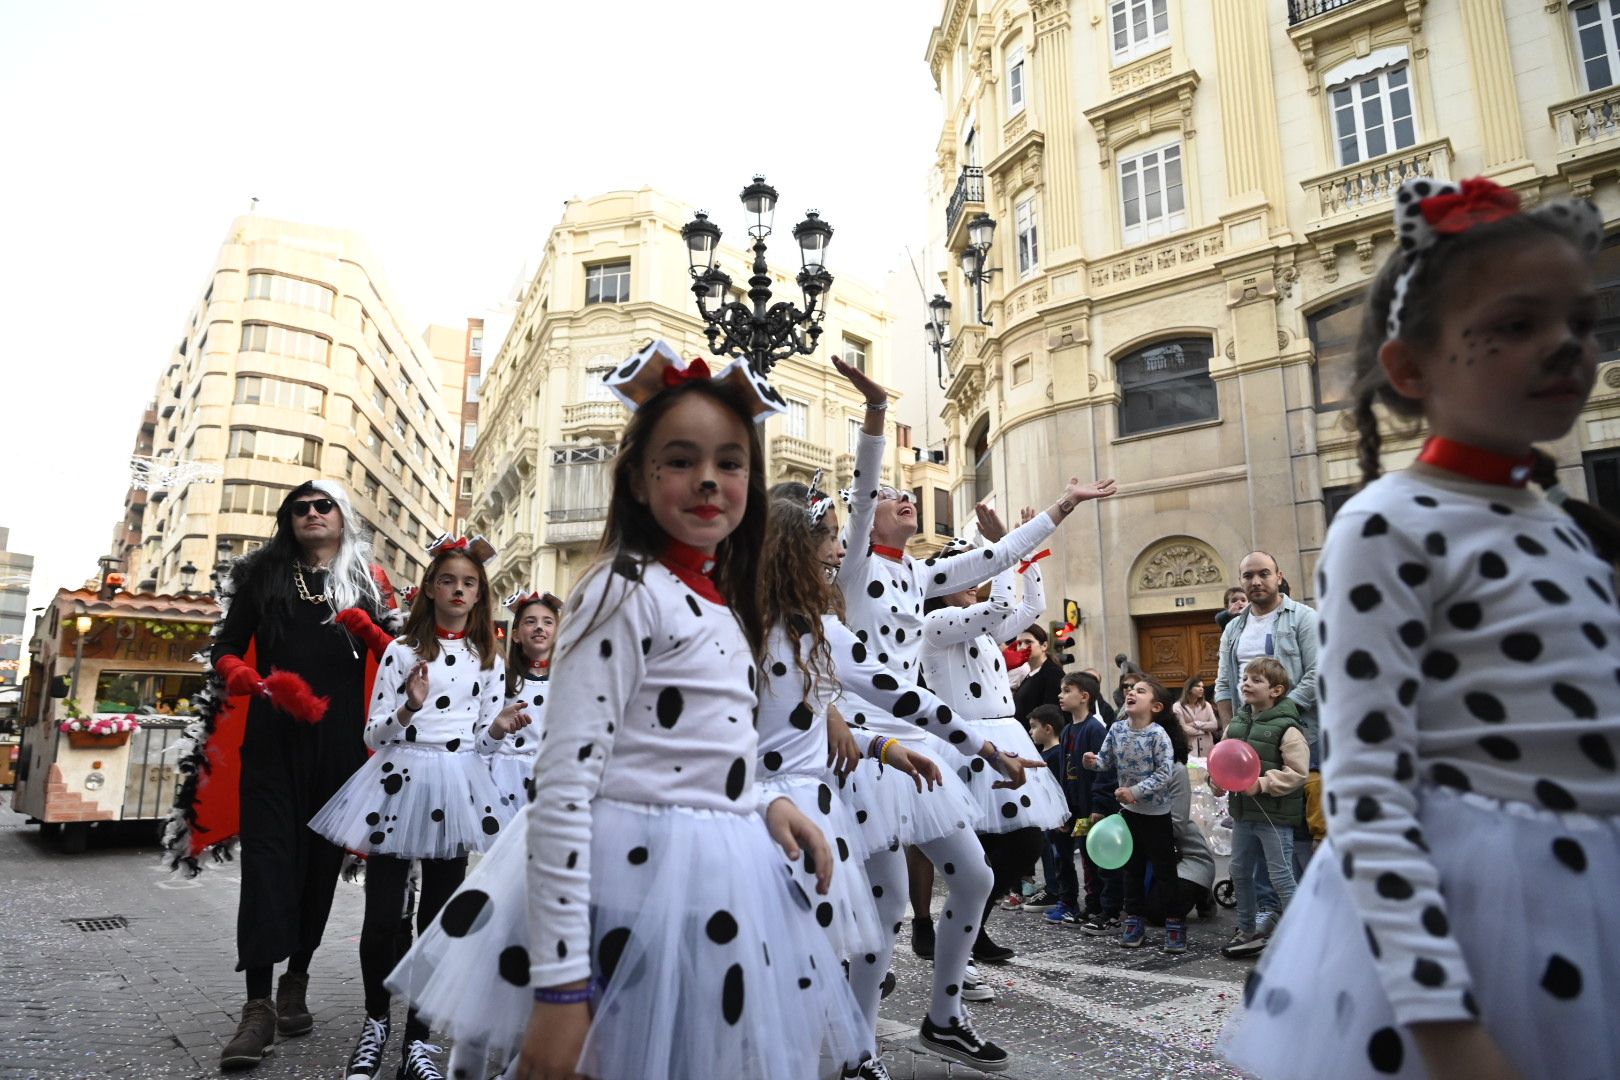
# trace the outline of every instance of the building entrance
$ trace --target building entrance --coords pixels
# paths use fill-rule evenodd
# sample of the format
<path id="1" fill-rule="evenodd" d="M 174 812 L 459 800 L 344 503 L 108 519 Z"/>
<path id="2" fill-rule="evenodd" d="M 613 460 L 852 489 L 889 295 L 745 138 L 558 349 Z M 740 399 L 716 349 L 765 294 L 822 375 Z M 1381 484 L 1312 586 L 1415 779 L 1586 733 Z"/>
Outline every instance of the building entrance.
<path id="1" fill-rule="evenodd" d="M 1179 690 L 1195 673 L 1206 679 L 1206 697 L 1212 697 L 1214 681 L 1218 671 L 1221 630 L 1213 621 L 1217 608 L 1197 612 L 1142 616 L 1136 618 L 1138 637 L 1137 661 L 1146 673 L 1162 682 L 1166 687 Z"/>

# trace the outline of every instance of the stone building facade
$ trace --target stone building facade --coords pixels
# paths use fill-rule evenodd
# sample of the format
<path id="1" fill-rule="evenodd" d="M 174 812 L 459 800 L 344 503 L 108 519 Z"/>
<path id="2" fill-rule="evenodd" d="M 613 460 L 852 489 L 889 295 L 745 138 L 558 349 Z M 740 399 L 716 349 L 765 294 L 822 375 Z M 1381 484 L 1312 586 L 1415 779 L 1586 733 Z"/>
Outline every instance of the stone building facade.
<path id="1" fill-rule="evenodd" d="M 1314 566 L 1328 520 L 1360 480 L 1346 418 L 1348 377 L 1364 289 L 1392 248 L 1391 195 L 1404 177 L 1488 175 L 1531 201 L 1573 193 L 1594 199 L 1611 223 L 1620 221 L 1620 3 L 1490 0 L 945 0 L 925 54 L 945 106 L 932 201 L 941 290 L 955 303 L 946 418 L 957 515 L 988 494 L 1005 507 L 1049 501 L 1067 474 L 1118 477 L 1119 495 L 1085 511 L 1057 537 L 1051 604 L 1071 597 L 1084 614 L 1075 649 L 1080 662 L 1102 664 L 1123 651 L 1172 681 L 1215 670 L 1214 613 L 1246 550 L 1274 551 L 1296 598 L 1312 599 Z M 1620 504 L 1620 235 L 1602 252 L 1604 364 L 1587 413 L 1554 452 L 1570 490 Z M 980 326 L 972 288 L 955 267 L 978 212 L 997 221 Z M 1385 446 L 1388 468 L 1410 461 L 1418 441 L 1397 436 Z"/>

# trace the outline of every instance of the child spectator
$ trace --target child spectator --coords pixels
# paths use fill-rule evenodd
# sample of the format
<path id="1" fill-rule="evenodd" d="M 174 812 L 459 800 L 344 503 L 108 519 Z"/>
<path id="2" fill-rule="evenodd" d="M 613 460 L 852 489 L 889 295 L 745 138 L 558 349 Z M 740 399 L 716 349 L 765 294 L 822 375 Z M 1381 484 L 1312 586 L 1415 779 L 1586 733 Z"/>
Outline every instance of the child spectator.
<path id="1" fill-rule="evenodd" d="M 1084 842 L 1087 828 L 1120 808 L 1113 795 L 1118 776 L 1111 771 L 1094 773 L 1082 767 L 1083 754 L 1099 751 L 1107 732 L 1108 723 L 1099 716 L 1103 703 L 1100 680 L 1089 670 L 1066 675 L 1060 687 L 1059 705 L 1072 720 L 1062 735 L 1066 754 L 1064 786 L 1072 817 L 1084 875 L 1085 898 L 1083 915 L 1061 921 L 1079 924 L 1081 931 L 1092 936 L 1108 936 L 1118 931 L 1123 898 L 1122 870 L 1104 870 L 1091 861 Z"/>
<path id="2" fill-rule="evenodd" d="M 1255 869 L 1261 859 L 1277 899 L 1277 916 L 1285 911 L 1296 885 L 1293 866 L 1294 827 L 1304 822 L 1304 787 L 1309 767 L 1309 750 L 1296 706 L 1287 696 L 1290 687 L 1288 675 L 1280 662 L 1267 656 L 1252 660 L 1244 669 L 1239 689 L 1244 704 L 1233 717 L 1226 737 L 1249 742 L 1261 759 L 1260 778 L 1247 791 L 1230 793 L 1229 807 L 1233 822 L 1231 875 L 1234 885 L 1239 928 L 1221 952 L 1229 958 L 1251 957 L 1264 949 L 1268 936 L 1257 931 Z"/>
<path id="3" fill-rule="evenodd" d="M 1056 901 L 1046 912 L 1047 921 L 1056 923 L 1077 921 L 1079 909 L 1079 882 L 1074 860 L 1075 855 L 1072 831 L 1075 819 L 1071 808 L 1070 817 L 1057 827 L 1045 831 L 1042 859 L 1045 882 L 1044 891 Z M 1065 776 L 1067 755 L 1062 739 L 1069 718 L 1057 705 L 1042 704 L 1035 707 L 1029 714 L 1028 725 L 1032 739 L 1040 750 L 1051 775 L 1061 781 Z"/>

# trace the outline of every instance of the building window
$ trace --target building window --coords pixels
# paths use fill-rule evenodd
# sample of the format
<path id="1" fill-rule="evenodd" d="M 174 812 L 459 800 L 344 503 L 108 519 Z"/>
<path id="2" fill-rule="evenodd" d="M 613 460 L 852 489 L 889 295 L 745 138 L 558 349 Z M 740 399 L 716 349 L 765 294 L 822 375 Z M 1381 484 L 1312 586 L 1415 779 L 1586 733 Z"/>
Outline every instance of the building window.
<path id="1" fill-rule="evenodd" d="M 1407 61 L 1403 57 L 1398 63 L 1330 87 L 1330 103 L 1340 166 L 1346 166 L 1414 145 L 1417 139 Z"/>
<path id="2" fill-rule="evenodd" d="M 362 492 L 368 500 L 375 502 L 378 498 L 380 491 L 379 483 L 376 477 L 368 471 L 364 475 L 362 486 Z"/>
<path id="3" fill-rule="evenodd" d="M 460 479 L 460 493 L 459 497 L 462 499 L 471 499 L 473 495 L 473 474 L 469 473 L 463 473 Z"/>
<path id="4" fill-rule="evenodd" d="M 1323 494 L 1325 525 L 1330 525 L 1340 509 L 1355 493 L 1357 485 L 1339 485 L 1323 487 Z"/>
<path id="5" fill-rule="evenodd" d="M 590 267 L 586 268 L 586 304 L 609 303 L 624 303 L 630 300 L 630 262 L 621 262 Z"/>
<path id="6" fill-rule="evenodd" d="M 867 374 L 869 343 L 845 333 L 842 337 L 842 358 L 846 363 L 860 372 Z"/>
<path id="7" fill-rule="evenodd" d="M 477 423 L 466 423 L 463 428 L 463 448 L 469 450 L 474 449 L 477 441 L 478 427 Z"/>
<path id="8" fill-rule="evenodd" d="M 481 358 L 483 351 L 483 334 L 481 330 L 473 330 L 470 336 L 469 347 L 469 355 L 476 358 Z"/>
<path id="9" fill-rule="evenodd" d="M 258 404 L 290 409 L 320 415 L 323 410 L 325 393 L 322 389 L 305 384 L 260 376 L 238 376 L 236 380 L 235 404 Z"/>
<path id="10" fill-rule="evenodd" d="M 934 487 L 933 492 L 934 531 L 937 535 L 950 536 L 954 535 L 954 530 L 950 492 L 944 488 Z"/>
<path id="11" fill-rule="evenodd" d="M 475 374 L 470 374 L 466 377 L 465 402 L 470 403 L 477 403 L 479 399 L 480 376 Z"/>
<path id="12" fill-rule="evenodd" d="M 1315 360 L 1312 374 L 1316 408 L 1321 411 L 1343 408 L 1351 404 L 1351 392 L 1355 377 L 1355 356 L 1364 309 L 1362 298 L 1358 295 L 1331 305 L 1307 316 L 1307 326 Z"/>
<path id="13" fill-rule="evenodd" d="M 1585 453 L 1583 457 L 1589 501 L 1611 515 L 1620 515 L 1620 450 L 1604 450 Z"/>
<path id="14" fill-rule="evenodd" d="M 614 401 L 618 400 L 605 381 L 606 377 L 612 374 L 614 365 L 596 366 L 587 368 L 584 373 L 584 398 L 588 401 Z"/>
<path id="15" fill-rule="evenodd" d="M 383 443 L 382 433 L 374 426 L 369 426 L 365 444 L 370 451 L 380 457 Z"/>
<path id="16" fill-rule="evenodd" d="M 397 434 L 402 440 L 408 437 L 408 426 L 407 421 L 402 411 L 396 411 L 392 419 L 392 425 Z"/>
<path id="17" fill-rule="evenodd" d="M 247 300 L 261 299 L 308 308 L 331 314 L 335 299 L 335 290 L 317 283 L 276 273 L 264 272 L 251 272 L 248 277 Z"/>
<path id="18" fill-rule="evenodd" d="M 244 458 L 300 465 L 313 468 L 317 465 L 320 445 L 316 440 L 291 434 L 233 427 L 230 432 L 228 456 L 234 458 Z"/>
<path id="19" fill-rule="evenodd" d="M 1113 0 L 1110 10 L 1113 56 L 1116 65 L 1157 50 L 1169 42 L 1167 0 Z"/>
<path id="20" fill-rule="evenodd" d="M 280 506 L 290 488 L 269 486 L 243 482 L 227 481 L 222 485 L 220 511 L 225 512 L 264 514 L 274 514 Z"/>
<path id="21" fill-rule="evenodd" d="M 853 455 L 857 452 L 860 440 L 862 421 L 850 417 L 847 421 L 847 452 Z"/>
<path id="22" fill-rule="evenodd" d="M 800 439 L 808 439 L 808 423 L 809 407 L 808 403 L 792 399 L 787 399 L 786 432 L 789 436 Z"/>
<path id="23" fill-rule="evenodd" d="M 972 499 L 974 503 L 982 502 L 993 495 L 993 452 L 988 441 L 988 419 L 980 421 L 975 433 L 969 440 L 969 452 L 974 462 Z"/>
<path id="24" fill-rule="evenodd" d="M 323 364 L 327 364 L 330 342 L 325 338 L 311 333 L 280 326 L 262 323 L 243 323 L 240 352 L 264 352 Z"/>
<path id="25" fill-rule="evenodd" d="M 1027 278 L 1039 270 L 1038 225 L 1036 215 L 1034 196 L 1030 195 L 1015 205 L 1015 221 L 1018 271 L 1020 279 Z"/>
<path id="26" fill-rule="evenodd" d="M 1595 331 L 1600 350 L 1599 363 L 1620 359 L 1620 233 L 1607 238 L 1597 254 L 1594 269 L 1594 276 L 1598 301 L 1597 325 Z"/>
<path id="27" fill-rule="evenodd" d="M 1190 338 L 1160 342 L 1128 354 L 1116 363 L 1122 396 L 1119 412 L 1121 437 L 1219 418 L 1216 388 L 1209 374 L 1209 361 L 1213 353 L 1212 340 L 1207 338 Z"/>
<path id="28" fill-rule="evenodd" d="M 1182 173 L 1182 147 L 1177 143 L 1130 157 L 1122 157 L 1119 162 L 1119 172 L 1124 243 L 1130 245 L 1186 228 L 1185 202 Z"/>
<path id="29" fill-rule="evenodd" d="M 1025 51 L 1022 45 L 1014 47 L 1009 53 L 1006 62 L 1008 95 L 1008 113 L 1009 117 L 1019 114 L 1024 110 L 1026 93 L 1025 70 Z"/>
<path id="30" fill-rule="evenodd" d="M 1620 11 L 1613 0 L 1589 0 L 1570 4 L 1587 91 L 1594 91 L 1613 85 L 1615 81 L 1615 73 L 1620 70 Z"/>
<path id="31" fill-rule="evenodd" d="M 1013 362 L 1011 369 L 1011 381 L 1013 386 L 1019 386 L 1029 383 L 1032 379 L 1032 359 L 1026 357 Z"/>

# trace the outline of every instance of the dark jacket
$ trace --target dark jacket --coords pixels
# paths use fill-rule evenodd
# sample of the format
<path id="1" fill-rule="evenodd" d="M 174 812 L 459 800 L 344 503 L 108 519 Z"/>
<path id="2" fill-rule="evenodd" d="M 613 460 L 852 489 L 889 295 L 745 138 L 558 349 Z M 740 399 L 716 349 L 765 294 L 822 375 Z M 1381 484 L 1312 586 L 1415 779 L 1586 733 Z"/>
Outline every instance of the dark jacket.
<path id="1" fill-rule="evenodd" d="M 1094 715 L 1082 722 L 1069 724 L 1062 733 L 1061 744 L 1064 750 L 1064 771 L 1061 778 L 1071 814 L 1077 818 L 1087 818 L 1093 813 L 1110 814 L 1120 810 L 1114 792 L 1118 786 L 1117 771 L 1090 771 L 1082 766 L 1083 754 L 1099 752 L 1107 733 L 1107 727 Z"/>
<path id="2" fill-rule="evenodd" d="M 1044 704 L 1057 706 L 1064 672 L 1063 668 L 1048 657 L 1041 667 L 1026 677 L 1014 693 L 1015 717 L 1022 723 L 1027 723 L 1028 716 L 1036 708 Z"/>

